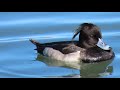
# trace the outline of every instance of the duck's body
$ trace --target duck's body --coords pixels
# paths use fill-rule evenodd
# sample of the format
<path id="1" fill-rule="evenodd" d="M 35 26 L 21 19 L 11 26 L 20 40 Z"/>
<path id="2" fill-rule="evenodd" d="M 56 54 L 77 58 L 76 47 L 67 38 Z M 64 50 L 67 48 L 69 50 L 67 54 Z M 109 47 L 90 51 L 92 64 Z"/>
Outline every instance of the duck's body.
<path id="1" fill-rule="evenodd" d="M 67 61 L 65 60 L 72 61 L 80 61 L 80 60 L 84 62 L 98 62 L 112 59 L 115 56 L 114 53 L 111 48 L 102 41 L 102 36 L 96 25 L 87 23 L 85 23 L 80 26 L 82 27 L 78 29 L 73 37 L 73 40 L 77 34 L 80 33 L 79 37 L 79 41 L 64 41 L 58 42 L 46 43 L 42 44 L 36 41 L 31 39 L 30 41 L 35 45 L 36 45 L 37 49 L 36 47 L 37 52 L 52 59 L 60 60 Z"/>
<path id="2" fill-rule="evenodd" d="M 112 59 L 114 56 L 114 52 L 112 52 L 112 50 L 105 51 L 100 48 L 95 47 L 93 48 L 85 49 L 77 46 L 78 42 L 79 41 L 75 41 L 73 42 L 69 41 L 63 42 L 65 41 L 60 42 L 56 42 L 41 44 L 38 42 L 34 40 L 29 40 L 34 44 L 35 44 L 37 48 L 34 50 L 37 50 L 37 52 L 52 59 L 67 61 L 67 60 L 70 61 L 78 61 L 82 60 L 82 61 L 87 63 L 94 62 L 98 62 Z"/>

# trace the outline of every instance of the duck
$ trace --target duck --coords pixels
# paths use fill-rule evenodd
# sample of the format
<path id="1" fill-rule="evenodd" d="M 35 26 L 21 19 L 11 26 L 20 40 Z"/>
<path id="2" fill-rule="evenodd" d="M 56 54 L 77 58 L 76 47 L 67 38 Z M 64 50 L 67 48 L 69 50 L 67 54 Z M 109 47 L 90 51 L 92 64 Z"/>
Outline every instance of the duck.
<path id="1" fill-rule="evenodd" d="M 98 26 L 92 23 L 83 23 L 79 25 L 79 26 L 75 31 L 71 41 L 65 41 L 55 42 L 45 43 L 41 43 L 35 40 L 31 39 L 30 40 L 36 47 L 37 52 L 42 55 L 55 60 L 65 61 L 72 62 L 79 62 L 81 61 L 85 63 L 99 62 L 113 59 L 115 57 L 115 53 L 113 52 L 112 47 L 111 47 L 104 42 L 103 39 L 100 29 Z M 75 38 L 79 33 L 79 40 L 74 40 Z"/>

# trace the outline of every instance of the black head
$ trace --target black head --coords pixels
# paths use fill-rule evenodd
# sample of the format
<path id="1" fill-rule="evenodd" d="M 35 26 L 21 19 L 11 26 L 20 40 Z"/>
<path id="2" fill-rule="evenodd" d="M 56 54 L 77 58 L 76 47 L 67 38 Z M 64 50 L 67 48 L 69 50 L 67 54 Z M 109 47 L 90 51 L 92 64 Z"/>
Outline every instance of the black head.
<path id="1" fill-rule="evenodd" d="M 77 45 L 83 48 L 88 48 L 95 47 L 97 43 L 99 38 L 103 38 L 102 37 L 99 27 L 94 24 L 90 23 L 83 23 L 83 25 L 82 23 L 76 31 L 72 39 L 74 39 L 77 35 L 78 34 L 80 33 L 79 38 L 79 45 Z"/>

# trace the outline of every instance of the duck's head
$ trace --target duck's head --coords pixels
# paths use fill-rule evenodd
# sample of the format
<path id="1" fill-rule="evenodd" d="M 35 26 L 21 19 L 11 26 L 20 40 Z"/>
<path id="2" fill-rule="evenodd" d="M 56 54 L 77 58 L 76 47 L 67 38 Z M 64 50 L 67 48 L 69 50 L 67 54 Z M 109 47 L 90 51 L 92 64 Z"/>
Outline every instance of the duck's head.
<path id="1" fill-rule="evenodd" d="M 99 47 L 105 50 L 110 50 L 111 48 L 111 47 L 104 43 L 102 37 L 102 33 L 101 35 L 100 29 L 97 25 L 90 23 L 85 23 L 81 24 L 75 32 L 74 37 L 73 35 L 72 41 L 79 33 L 79 45 L 80 47 L 88 49 L 89 48 L 95 47 Z"/>

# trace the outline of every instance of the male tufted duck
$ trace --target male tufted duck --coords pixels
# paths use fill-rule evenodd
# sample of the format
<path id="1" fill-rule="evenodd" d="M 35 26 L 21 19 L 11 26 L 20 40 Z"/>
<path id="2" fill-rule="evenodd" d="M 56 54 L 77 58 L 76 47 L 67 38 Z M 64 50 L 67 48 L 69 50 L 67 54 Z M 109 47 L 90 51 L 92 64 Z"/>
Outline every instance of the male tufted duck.
<path id="1" fill-rule="evenodd" d="M 34 40 L 30 39 L 31 42 L 35 45 L 36 45 L 37 48 L 34 50 L 37 50 L 37 52 L 52 59 L 58 60 L 69 61 L 82 61 L 87 63 L 94 62 L 98 62 L 113 59 L 115 55 L 114 52 L 113 52 L 111 47 L 104 43 L 102 39 L 102 35 L 98 26 L 94 24 L 90 23 L 84 23 L 82 24 L 81 24 L 75 32 L 74 36 L 72 37 L 72 41 L 64 41 L 58 42 L 46 43 L 42 44 Z M 75 41 L 73 40 L 79 33 L 79 41 Z"/>

